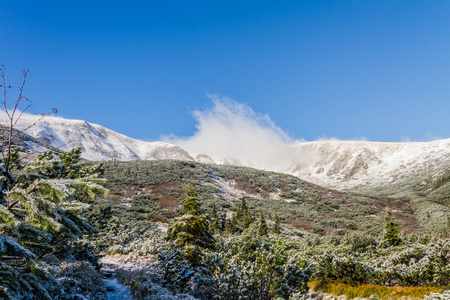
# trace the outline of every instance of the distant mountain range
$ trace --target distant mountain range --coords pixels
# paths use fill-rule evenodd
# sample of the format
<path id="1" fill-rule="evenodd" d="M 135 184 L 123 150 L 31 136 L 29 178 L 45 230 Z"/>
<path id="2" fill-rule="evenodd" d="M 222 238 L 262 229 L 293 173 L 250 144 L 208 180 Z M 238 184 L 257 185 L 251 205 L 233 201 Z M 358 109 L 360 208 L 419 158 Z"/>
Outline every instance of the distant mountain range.
<path id="1" fill-rule="evenodd" d="M 280 154 L 280 164 L 273 163 L 265 165 L 256 161 L 243 161 L 236 157 L 216 157 L 215 153 L 190 153 L 175 145 L 163 142 L 147 142 L 131 138 L 98 125 L 79 120 L 73 120 L 56 117 L 46 117 L 25 132 L 32 137 L 53 147 L 68 150 L 75 147 L 82 147 L 82 158 L 95 161 L 106 160 L 149 160 L 172 159 L 218 164 L 228 164 L 246 166 L 292 174 L 302 179 L 316 184 L 338 189 L 350 189 L 363 186 L 374 187 L 380 186 L 435 174 L 450 167 L 450 139 L 439 140 L 428 142 L 408 142 L 396 143 L 357 141 L 342 141 L 332 140 L 297 143 L 289 146 L 289 154 Z M 27 127 L 35 122 L 37 117 L 32 115 L 26 115 L 17 126 L 19 130 Z"/>
<path id="2" fill-rule="evenodd" d="M 40 121 L 26 131 L 26 133 L 54 147 L 64 150 L 69 150 L 76 147 L 82 147 L 82 157 L 89 160 L 99 161 L 104 160 L 118 160 L 122 161 L 137 160 L 169 159 L 186 160 L 194 160 L 191 156 L 183 150 L 177 146 L 162 142 L 147 142 L 134 139 L 108 129 L 99 125 L 89 123 L 85 121 L 79 120 L 66 119 L 57 117 L 46 117 Z M 21 120 L 17 126 L 19 130 L 27 127 L 36 122 L 37 117 L 33 115 L 25 115 Z"/>

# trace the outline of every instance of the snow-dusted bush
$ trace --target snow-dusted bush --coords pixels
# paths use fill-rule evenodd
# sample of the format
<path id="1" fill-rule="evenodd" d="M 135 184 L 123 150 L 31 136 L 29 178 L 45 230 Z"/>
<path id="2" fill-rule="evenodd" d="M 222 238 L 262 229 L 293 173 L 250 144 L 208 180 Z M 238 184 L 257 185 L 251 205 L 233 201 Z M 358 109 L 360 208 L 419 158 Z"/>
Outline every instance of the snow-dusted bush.
<path id="1" fill-rule="evenodd" d="M 112 225 L 100 235 L 96 237 L 95 242 L 100 249 L 107 254 L 127 254 L 147 256 L 148 255 L 155 255 L 162 251 L 167 250 L 169 247 L 168 243 L 164 240 L 164 233 L 156 228 L 155 225 L 150 224 L 146 226 L 142 224 L 139 224 L 131 221 L 130 224 L 120 224 Z"/>
<path id="2" fill-rule="evenodd" d="M 158 275 L 151 270 L 143 269 L 142 270 L 126 271 L 122 271 L 117 274 L 118 279 L 124 284 L 130 288 L 133 295 L 135 299 L 146 300 L 153 300 L 162 299 L 173 300 L 177 299 L 182 300 L 192 300 L 196 299 L 192 296 L 184 293 L 179 293 L 172 291 L 165 287 L 163 287 L 159 281 Z"/>
<path id="3" fill-rule="evenodd" d="M 83 234 L 96 231 L 80 213 L 87 210 L 98 194 L 105 194 L 106 190 L 99 184 L 104 181 L 98 177 L 102 170 L 101 166 L 87 167 L 80 163 L 81 149 L 75 149 L 56 157 L 50 152 L 40 155 L 36 160 L 25 166 L 21 165 L 18 156 L 13 156 L 15 161 L 0 160 L 0 184 L 2 188 L 0 195 L 0 292 L 5 297 L 21 299 L 59 299 L 60 293 L 60 286 L 54 277 L 54 270 L 40 260 L 45 254 L 53 253 L 61 258 L 78 259 L 83 255 L 92 256 L 88 249 L 75 241 Z"/>
<path id="4" fill-rule="evenodd" d="M 375 270 L 370 265 L 359 260 L 355 257 L 350 255 L 326 253 L 324 254 L 315 256 L 315 266 L 314 279 L 325 283 L 330 282 L 339 282 L 351 285 L 357 285 L 363 283 L 368 283 L 372 282 L 375 275 Z"/>
<path id="5" fill-rule="evenodd" d="M 89 262 L 83 261 L 75 261 L 73 262 L 63 262 L 58 266 L 60 270 L 57 279 L 59 283 L 58 291 L 54 294 L 54 299 L 72 299 L 76 295 L 85 297 L 86 299 L 97 300 L 101 300 L 106 299 L 106 291 L 101 276 L 93 266 Z"/>
<path id="6" fill-rule="evenodd" d="M 405 286 L 413 285 L 436 286 L 450 286 L 450 240 L 438 240 L 428 245 L 420 245 L 410 246 L 399 252 L 391 254 L 390 256 L 378 259 L 377 265 L 380 275 L 380 282 L 384 284 L 386 282 L 391 284 L 396 283 Z"/>
<path id="7" fill-rule="evenodd" d="M 205 259 L 205 264 L 210 267 L 213 280 L 213 285 L 211 293 L 214 299 L 237 299 L 240 297 L 243 299 L 273 299 L 279 297 L 287 300 L 293 293 L 304 293 L 308 291 L 307 283 L 312 272 L 312 268 L 305 259 L 298 256 L 294 251 L 290 251 L 282 241 L 272 244 L 258 247 L 254 252 L 240 253 L 231 248 L 228 251 L 211 253 Z"/>

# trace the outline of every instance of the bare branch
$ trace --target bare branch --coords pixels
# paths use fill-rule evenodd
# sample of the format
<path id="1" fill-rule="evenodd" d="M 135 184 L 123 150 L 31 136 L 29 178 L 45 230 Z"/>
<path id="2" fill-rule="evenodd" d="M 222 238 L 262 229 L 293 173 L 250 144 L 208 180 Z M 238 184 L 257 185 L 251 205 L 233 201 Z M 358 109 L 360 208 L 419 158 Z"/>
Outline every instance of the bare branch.
<path id="1" fill-rule="evenodd" d="M 24 108 L 26 109 L 20 110 L 20 114 L 19 115 L 14 122 L 13 126 L 14 124 L 15 126 L 20 119 L 24 112 L 26 112 L 31 106 L 32 108 L 33 103 L 27 98 L 25 97 L 21 97 L 30 103 Z"/>
<path id="2" fill-rule="evenodd" d="M 8 209 L 6 210 L 11 210 L 15 207 L 14 206 L 18 204 L 19 202 L 17 199 L 16 201 L 9 203 L 6 208 Z"/>

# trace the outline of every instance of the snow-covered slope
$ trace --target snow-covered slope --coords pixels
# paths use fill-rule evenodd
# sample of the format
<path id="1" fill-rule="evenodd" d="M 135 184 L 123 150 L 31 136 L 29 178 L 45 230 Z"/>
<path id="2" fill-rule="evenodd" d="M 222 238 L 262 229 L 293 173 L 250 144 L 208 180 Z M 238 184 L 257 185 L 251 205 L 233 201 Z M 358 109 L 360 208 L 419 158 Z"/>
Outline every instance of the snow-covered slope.
<path id="1" fill-rule="evenodd" d="M 318 185 L 341 190 L 365 187 L 380 187 L 394 183 L 399 183 L 415 179 L 424 178 L 450 168 L 450 139 L 427 142 L 411 142 L 397 143 L 358 141 L 345 141 L 331 140 L 308 142 L 298 142 L 280 151 L 277 162 L 272 160 L 264 166 L 260 162 L 239 160 L 239 157 L 217 157 L 212 154 L 208 156 L 203 154 L 191 155 L 200 162 L 233 165 L 247 166 L 266 170 L 291 174 Z"/>
<path id="2" fill-rule="evenodd" d="M 300 143 L 295 146 L 299 153 L 314 153 L 315 158 L 307 165 L 296 166 L 286 171 L 299 177 L 317 184 L 340 189 L 345 189 L 366 186 L 375 187 L 404 181 L 416 178 L 423 178 L 450 167 L 450 139 L 427 142 L 388 143 L 361 141 L 320 141 Z"/>
<path id="3" fill-rule="evenodd" d="M 82 147 L 82 157 L 91 160 L 135 160 L 168 159 L 193 160 L 190 155 L 180 148 L 174 145 L 162 142 L 146 142 L 130 138 L 101 126 L 80 120 L 73 120 L 54 117 L 46 117 L 40 121 L 26 131 L 26 133 L 45 142 L 54 147 L 64 150 L 68 150 L 77 147 Z M 16 129 L 23 129 L 36 122 L 38 116 L 30 115 L 25 115 L 18 124 Z"/>
<path id="4" fill-rule="evenodd" d="M 258 158 L 267 156 L 255 154 L 252 160 L 229 156 L 219 157 L 214 153 L 189 153 L 177 146 L 168 143 L 158 142 L 146 142 L 130 138 L 98 125 L 79 120 L 73 120 L 51 117 L 46 117 L 25 132 L 30 135 L 41 140 L 54 147 L 66 150 L 76 147 L 82 147 L 82 156 L 87 159 L 94 160 L 140 160 L 163 159 L 194 160 L 205 163 L 228 164 L 246 166 L 273 171 L 289 173 L 316 184 L 339 189 L 347 189 L 364 186 L 373 187 L 410 180 L 412 178 L 422 178 L 450 167 L 450 139 L 425 142 L 388 143 L 360 141 L 336 141 L 332 140 L 296 143 L 287 146 L 278 152 L 268 154 L 272 159 L 265 161 Z M 34 123 L 37 117 L 32 115 L 26 115 L 18 125 L 18 129 L 25 128 Z M 266 150 L 261 148 L 258 152 Z"/>

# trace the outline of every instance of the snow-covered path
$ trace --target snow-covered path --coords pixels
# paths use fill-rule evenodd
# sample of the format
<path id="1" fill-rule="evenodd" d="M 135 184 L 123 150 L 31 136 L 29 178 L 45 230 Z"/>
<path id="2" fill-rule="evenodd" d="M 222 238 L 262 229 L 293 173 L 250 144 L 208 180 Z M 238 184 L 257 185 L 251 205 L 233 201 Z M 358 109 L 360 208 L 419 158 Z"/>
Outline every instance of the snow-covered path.
<path id="1" fill-rule="evenodd" d="M 104 257 L 104 258 L 100 260 L 102 262 L 103 266 L 100 271 L 103 276 L 103 281 L 105 285 L 107 292 L 107 300 L 133 300 L 132 294 L 129 288 L 119 282 L 115 277 L 116 273 L 121 265 L 109 262 L 108 257 Z"/>
<path id="2" fill-rule="evenodd" d="M 133 298 L 131 293 L 128 288 L 121 284 L 120 284 L 116 278 L 113 278 L 109 279 L 103 279 L 107 292 L 107 299 L 110 300 L 132 300 Z"/>

